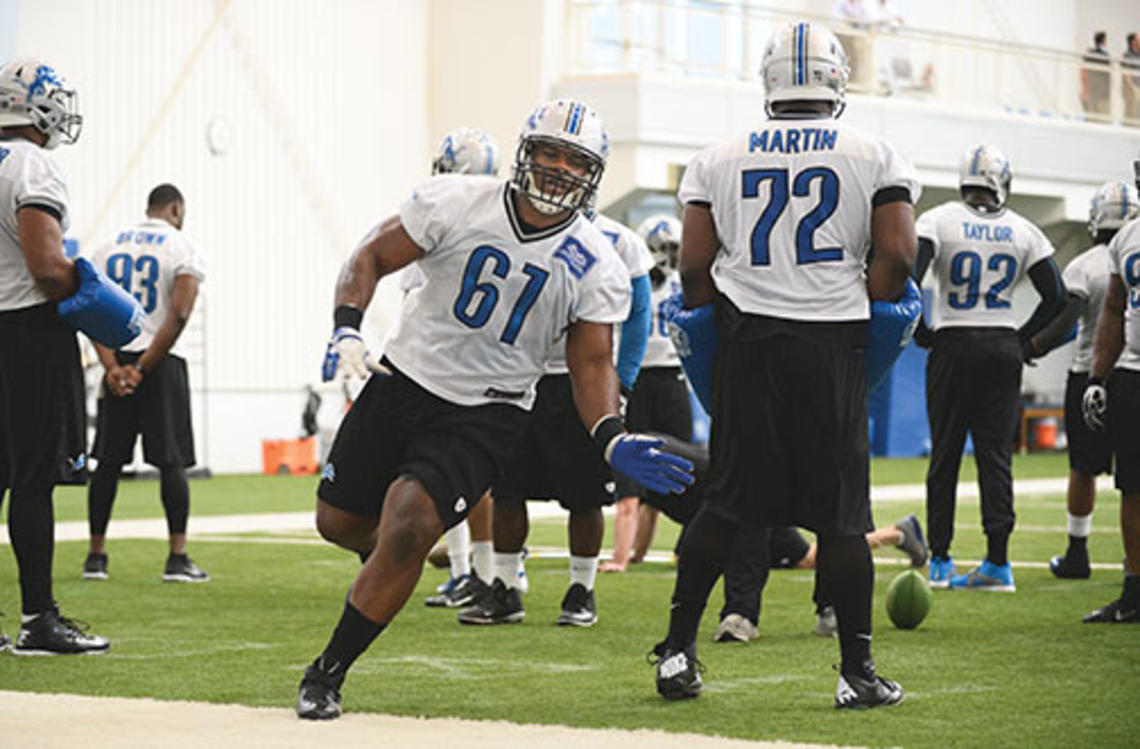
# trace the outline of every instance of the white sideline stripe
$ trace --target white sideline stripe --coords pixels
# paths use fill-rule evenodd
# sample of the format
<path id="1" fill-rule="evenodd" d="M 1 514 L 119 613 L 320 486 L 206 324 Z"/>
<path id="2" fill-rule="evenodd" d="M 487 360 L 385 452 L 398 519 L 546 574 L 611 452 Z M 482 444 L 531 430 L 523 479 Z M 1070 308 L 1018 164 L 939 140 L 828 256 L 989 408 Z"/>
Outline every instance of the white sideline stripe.
<path id="1" fill-rule="evenodd" d="M 37 746 L 75 747 L 93 744 L 111 747 L 163 747 L 169 749 L 208 747 L 298 747 L 331 746 L 347 748 L 385 746 L 460 746 L 475 749 L 497 749 L 504 746 L 564 748 L 570 746 L 593 747 L 600 749 L 726 749 L 809 747 L 822 746 L 787 742 L 757 742 L 706 735 L 675 733 L 651 730 L 591 729 L 447 718 L 420 718 L 349 712 L 336 721 L 304 721 L 297 719 L 292 708 L 269 708 L 182 701 L 171 701 L 0 691 L 0 722 L 7 737 L 18 737 Z"/>

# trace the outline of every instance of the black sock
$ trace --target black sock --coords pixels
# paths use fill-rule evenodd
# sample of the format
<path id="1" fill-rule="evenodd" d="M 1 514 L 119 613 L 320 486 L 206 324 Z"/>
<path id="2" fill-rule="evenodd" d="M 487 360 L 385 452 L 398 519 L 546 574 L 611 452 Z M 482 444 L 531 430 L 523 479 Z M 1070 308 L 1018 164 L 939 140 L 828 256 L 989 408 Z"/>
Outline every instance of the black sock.
<path id="1" fill-rule="evenodd" d="M 713 513 L 702 510 L 688 525 L 680 555 L 671 609 L 667 644 L 671 649 L 688 650 L 695 640 L 701 617 L 712 589 L 722 572 L 736 534 L 737 525 Z"/>
<path id="2" fill-rule="evenodd" d="M 1079 554 L 1087 557 L 1087 537 L 1081 537 L 1069 535 L 1069 548 L 1066 554 Z"/>
<path id="3" fill-rule="evenodd" d="M 1122 599 L 1140 604 L 1140 575 L 1134 575 L 1126 573 L 1124 581 Z"/>
<path id="4" fill-rule="evenodd" d="M 836 613 L 841 654 L 841 670 L 845 673 L 863 675 L 874 668 L 871 656 L 872 618 L 872 602 L 874 579 L 874 571 L 870 548 L 864 536 L 819 537 L 817 568 L 823 594 L 831 601 Z"/>
<path id="5" fill-rule="evenodd" d="M 168 466 L 160 468 L 160 496 L 167 520 L 169 534 L 182 534 L 186 532 L 190 501 L 188 484 L 185 467 L 180 466 Z"/>
<path id="6" fill-rule="evenodd" d="M 987 550 L 986 559 L 996 566 L 1005 566 L 1008 562 L 1008 535 L 1001 534 L 987 535 Z"/>
<path id="7" fill-rule="evenodd" d="M 335 679 L 343 680 L 344 675 L 354 662 L 370 645 L 387 625 L 371 621 L 346 600 L 343 613 L 326 648 L 314 663 L 319 669 Z"/>

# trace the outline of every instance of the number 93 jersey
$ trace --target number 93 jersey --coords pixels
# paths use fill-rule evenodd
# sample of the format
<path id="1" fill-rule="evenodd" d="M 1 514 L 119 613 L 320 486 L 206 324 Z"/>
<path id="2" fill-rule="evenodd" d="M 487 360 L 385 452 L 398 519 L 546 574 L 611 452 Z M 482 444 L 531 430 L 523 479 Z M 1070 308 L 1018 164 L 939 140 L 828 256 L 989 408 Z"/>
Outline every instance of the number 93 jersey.
<path id="1" fill-rule="evenodd" d="M 122 347 L 124 351 L 141 352 L 146 350 L 166 317 L 175 280 L 180 275 L 191 275 L 202 281 L 205 277 L 205 263 L 195 246 L 175 227 L 165 220 L 148 218 L 136 224 L 123 228 L 108 242 L 96 248 L 91 257 L 91 263 L 104 272 L 111 281 L 119 285 L 138 300 L 146 315 L 142 333 Z M 177 340 L 169 353 L 180 354 Z"/>
<path id="2" fill-rule="evenodd" d="M 1120 356 L 1116 363 L 1117 367 L 1132 370 L 1140 370 L 1140 219 L 1134 219 L 1122 227 L 1109 243 L 1109 254 L 1112 265 L 1112 273 L 1120 276 L 1125 286 L 1126 295 L 1124 321 L 1124 347 Z"/>
<path id="3" fill-rule="evenodd" d="M 1011 303 L 1013 289 L 1035 263 L 1052 255 L 1055 250 L 1043 233 L 1029 221 L 1008 208 L 987 214 L 958 201 L 952 201 L 931 209 L 922 215 L 916 225 L 917 235 L 933 244 L 932 272 L 936 291 L 933 328 L 956 327 L 995 327 L 1016 329 L 1018 325 Z"/>
<path id="4" fill-rule="evenodd" d="M 914 170 L 903 156 L 884 140 L 832 119 L 779 119 L 702 151 L 688 165 L 679 190 L 680 202 L 710 205 L 721 246 L 711 271 L 717 288 L 743 312 L 802 321 L 848 321 L 869 319 L 869 301 L 865 279 L 865 261 L 871 242 L 871 214 L 877 201 L 903 199 L 916 203 L 921 191 Z"/>
<path id="5" fill-rule="evenodd" d="M 535 385 L 556 348 L 563 345 L 567 327 L 579 320 L 608 324 L 620 323 L 628 316 L 630 304 L 629 272 L 605 237 L 582 215 L 574 211 L 565 221 L 541 231 L 524 234 L 509 183 L 488 177 L 449 174 L 433 177 L 419 185 L 398 212 L 404 229 L 425 254 L 418 262 L 424 283 L 409 292 L 397 327 L 385 346 L 385 355 L 399 369 L 431 393 L 458 405 L 471 406 L 494 402 L 511 403 L 530 410 L 535 396 Z"/>

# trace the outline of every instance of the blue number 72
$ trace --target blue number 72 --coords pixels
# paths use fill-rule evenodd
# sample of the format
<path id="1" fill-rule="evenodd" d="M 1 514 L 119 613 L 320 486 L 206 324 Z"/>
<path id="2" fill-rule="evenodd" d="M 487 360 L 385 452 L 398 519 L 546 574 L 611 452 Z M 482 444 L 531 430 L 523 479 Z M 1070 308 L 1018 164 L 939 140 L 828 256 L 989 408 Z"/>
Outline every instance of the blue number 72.
<path id="1" fill-rule="evenodd" d="M 820 180 L 820 198 L 815 207 L 801 218 L 795 230 L 796 260 L 798 265 L 841 260 L 843 256 L 843 247 L 835 247 L 816 249 L 814 245 L 814 233 L 836 210 L 840 193 L 838 175 L 828 167 L 811 167 L 798 172 L 792 182 L 791 196 L 810 197 L 812 181 Z M 770 265 L 770 241 L 772 230 L 786 208 L 789 200 L 789 171 L 782 169 L 746 169 L 742 175 L 742 198 L 759 198 L 760 183 L 770 182 L 769 200 L 753 227 L 751 234 L 751 265 L 756 266 Z"/>

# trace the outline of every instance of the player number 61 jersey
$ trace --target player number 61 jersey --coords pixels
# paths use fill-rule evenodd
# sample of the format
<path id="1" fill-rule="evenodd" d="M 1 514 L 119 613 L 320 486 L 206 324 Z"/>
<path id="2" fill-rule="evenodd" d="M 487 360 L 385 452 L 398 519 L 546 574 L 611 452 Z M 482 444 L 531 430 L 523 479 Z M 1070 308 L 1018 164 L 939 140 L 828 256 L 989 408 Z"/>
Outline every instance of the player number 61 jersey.
<path id="1" fill-rule="evenodd" d="M 556 345 L 562 345 L 567 328 L 577 320 L 614 324 L 627 318 L 630 304 L 629 273 L 605 237 L 586 219 L 575 212 L 567 222 L 524 236 L 516 214 L 509 184 L 490 177 L 439 175 L 420 184 L 398 212 L 405 231 L 426 254 L 417 262 L 425 282 L 408 293 L 398 326 L 384 347 L 393 364 L 425 389 L 453 403 L 470 406 L 493 402 L 510 403 L 529 410 L 535 397 L 534 387 Z"/>
<path id="2" fill-rule="evenodd" d="M 1115 366 L 1132 370 L 1140 370 L 1140 219 L 1134 219 L 1119 230 L 1110 243 L 1109 250 L 1113 273 L 1120 276 L 1126 288 L 1124 329 L 1125 345 Z"/>
<path id="3" fill-rule="evenodd" d="M 1016 329 L 1018 325 L 1011 304 L 1013 289 L 1033 265 L 1053 254 L 1053 246 L 1036 226 L 1013 211 L 1006 209 L 990 214 L 976 210 L 961 202 L 955 201 L 933 208 L 922 215 L 915 226 L 918 236 L 932 242 L 934 250 L 931 266 L 937 291 L 933 328 L 956 327 L 992 327 Z"/>

